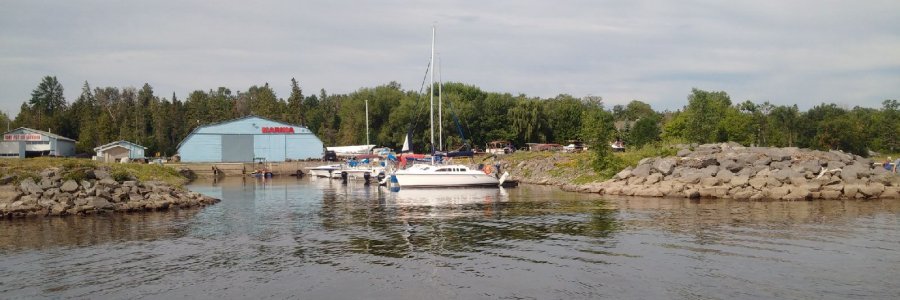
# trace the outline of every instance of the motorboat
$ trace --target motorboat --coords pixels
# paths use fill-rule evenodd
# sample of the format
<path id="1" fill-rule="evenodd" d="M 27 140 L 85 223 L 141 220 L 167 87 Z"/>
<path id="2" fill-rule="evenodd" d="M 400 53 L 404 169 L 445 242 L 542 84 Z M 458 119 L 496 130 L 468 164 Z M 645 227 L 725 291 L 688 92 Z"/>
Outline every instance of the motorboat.
<path id="1" fill-rule="evenodd" d="M 310 175 L 315 177 L 336 178 L 340 178 L 341 172 L 339 171 L 343 169 L 343 166 L 341 164 L 333 164 L 329 165 L 326 165 L 314 167 L 310 167 L 306 168 L 306 169 Z"/>

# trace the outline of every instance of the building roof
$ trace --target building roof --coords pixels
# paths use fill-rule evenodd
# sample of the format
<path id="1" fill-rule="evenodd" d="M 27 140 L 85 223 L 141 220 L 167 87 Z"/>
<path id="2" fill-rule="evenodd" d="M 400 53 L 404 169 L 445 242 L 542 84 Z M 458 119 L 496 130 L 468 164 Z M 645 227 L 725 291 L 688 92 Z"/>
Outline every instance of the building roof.
<path id="1" fill-rule="evenodd" d="M 64 140 L 73 142 L 77 142 L 76 140 L 65 137 L 45 131 L 38 130 L 30 128 L 24 127 L 20 127 L 6 132 L 3 134 L 8 134 L 15 131 L 22 130 L 30 131 L 37 134 L 46 135 L 46 136 L 60 140 Z"/>
<path id="2" fill-rule="evenodd" d="M 201 129 L 215 126 L 230 123 L 252 118 L 256 118 L 280 124 L 287 126 L 299 127 L 308 129 L 308 127 L 300 125 L 296 125 L 270 119 L 255 115 L 251 114 L 243 117 L 233 119 L 219 122 L 202 125 L 195 128 L 177 145 L 176 149 L 180 149 L 183 144 L 188 138 L 196 133 Z"/>
<path id="3" fill-rule="evenodd" d="M 97 152 L 108 149 L 113 147 L 122 145 L 123 144 L 130 144 L 130 145 L 142 148 L 145 150 L 148 148 L 135 143 L 123 140 L 120 140 L 96 147 L 94 149 L 95 152 Z"/>

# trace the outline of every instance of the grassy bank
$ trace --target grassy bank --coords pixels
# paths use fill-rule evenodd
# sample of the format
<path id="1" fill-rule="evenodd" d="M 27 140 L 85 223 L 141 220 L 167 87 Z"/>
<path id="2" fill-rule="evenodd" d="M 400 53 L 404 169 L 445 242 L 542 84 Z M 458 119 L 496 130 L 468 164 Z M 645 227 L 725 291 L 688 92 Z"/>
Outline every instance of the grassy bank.
<path id="1" fill-rule="evenodd" d="M 15 176 L 15 182 L 30 177 L 40 181 L 40 172 L 49 168 L 59 168 L 61 176 L 65 179 L 81 180 L 85 178 L 87 171 L 104 167 L 108 168 L 112 177 L 118 181 L 128 180 L 133 178 L 142 181 L 162 181 L 173 185 L 180 186 L 187 182 L 186 178 L 180 175 L 174 168 L 150 164 L 132 164 L 102 163 L 86 159 L 64 158 L 30 158 L 26 159 L 0 159 L 0 177 L 5 177 L 9 175 Z"/>
<path id="2" fill-rule="evenodd" d="M 597 154 L 592 151 L 588 151 L 573 153 L 547 152 L 532 152 L 522 151 L 507 155 L 501 158 L 507 165 L 513 175 L 524 182 L 561 185 L 566 184 L 581 185 L 596 182 L 601 182 L 611 178 L 617 173 L 628 166 L 636 166 L 640 160 L 649 157 L 660 157 L 676 155 L 678 148 L 672 143 L 654 143 L 638 148 L 628 150 L 624 152 L 611 152 L 607 158 L 606 168 L 596 168 Z"/>

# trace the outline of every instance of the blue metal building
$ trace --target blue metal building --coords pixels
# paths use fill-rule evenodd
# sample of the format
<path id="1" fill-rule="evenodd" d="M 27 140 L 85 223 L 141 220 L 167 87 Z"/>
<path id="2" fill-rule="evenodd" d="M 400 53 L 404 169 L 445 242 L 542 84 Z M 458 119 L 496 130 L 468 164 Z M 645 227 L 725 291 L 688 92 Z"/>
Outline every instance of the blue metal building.
<path id="1" fill-rule="evenodd" d="M 44 156 L 58 156 L 67 157 L 75 155 L 75 140 L 48 132 L 24 127 L 20 127 L 3 134 L 3 139 L 0 143 L 0 157 L 7 158 L 18 158 Z"/>
<path id="2" fill-rule="evenodd" d="M 257 159 L 264 159 L 271 162 L 316 158 L 321 158 L 323 153 L 323 143 L 308 128 L 279 122 L 256 116 L 245 117 L 219 123 L 202 126 L 195 129 L 178 145 L 178 152 L 182 162 L 253 162 Z"/>

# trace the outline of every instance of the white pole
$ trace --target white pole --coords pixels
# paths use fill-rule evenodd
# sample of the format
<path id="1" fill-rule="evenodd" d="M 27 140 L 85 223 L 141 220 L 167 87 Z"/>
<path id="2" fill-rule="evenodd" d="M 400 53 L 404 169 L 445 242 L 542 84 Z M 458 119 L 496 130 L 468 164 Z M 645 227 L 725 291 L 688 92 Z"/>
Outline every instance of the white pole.
<path id="1" fill-rule="evenodd" d="M 430 84 L 429 90 L 430 98 L 430 140 L 433 154 L 435 149 L 434 145 L 435 141 L 434 136 L 434 100 L 433 94 L 434 72 L 434 56 L 435 34 L 435 28 L 433 25 L 433 33 L 431 55 L 431 61 Z M 434 159 L 432 156 L 432 163 Z"/>
<path id="2" fill-rule="evenodd" d="M 442 107 L 442 79 L 441 75 L 443 71 L 439 69 L 439 76 L 438 97 L 439 103 L 438 107 L 439 112 L 438 117 L 439 115 L 439 123 L 438 121 L 439 127 L 439 151 L 443 151 L 442 128 L 443 130 Z M 441 65 L 440 61 L 440 57 L 438 54 L 438 65 Z"/>
<path id="3" fill-rule="evenodd" d="M 369 122 L 368 103 L 368 99 L 365 100 L 366 118 L 366 145 L 369 145 Z"/>

